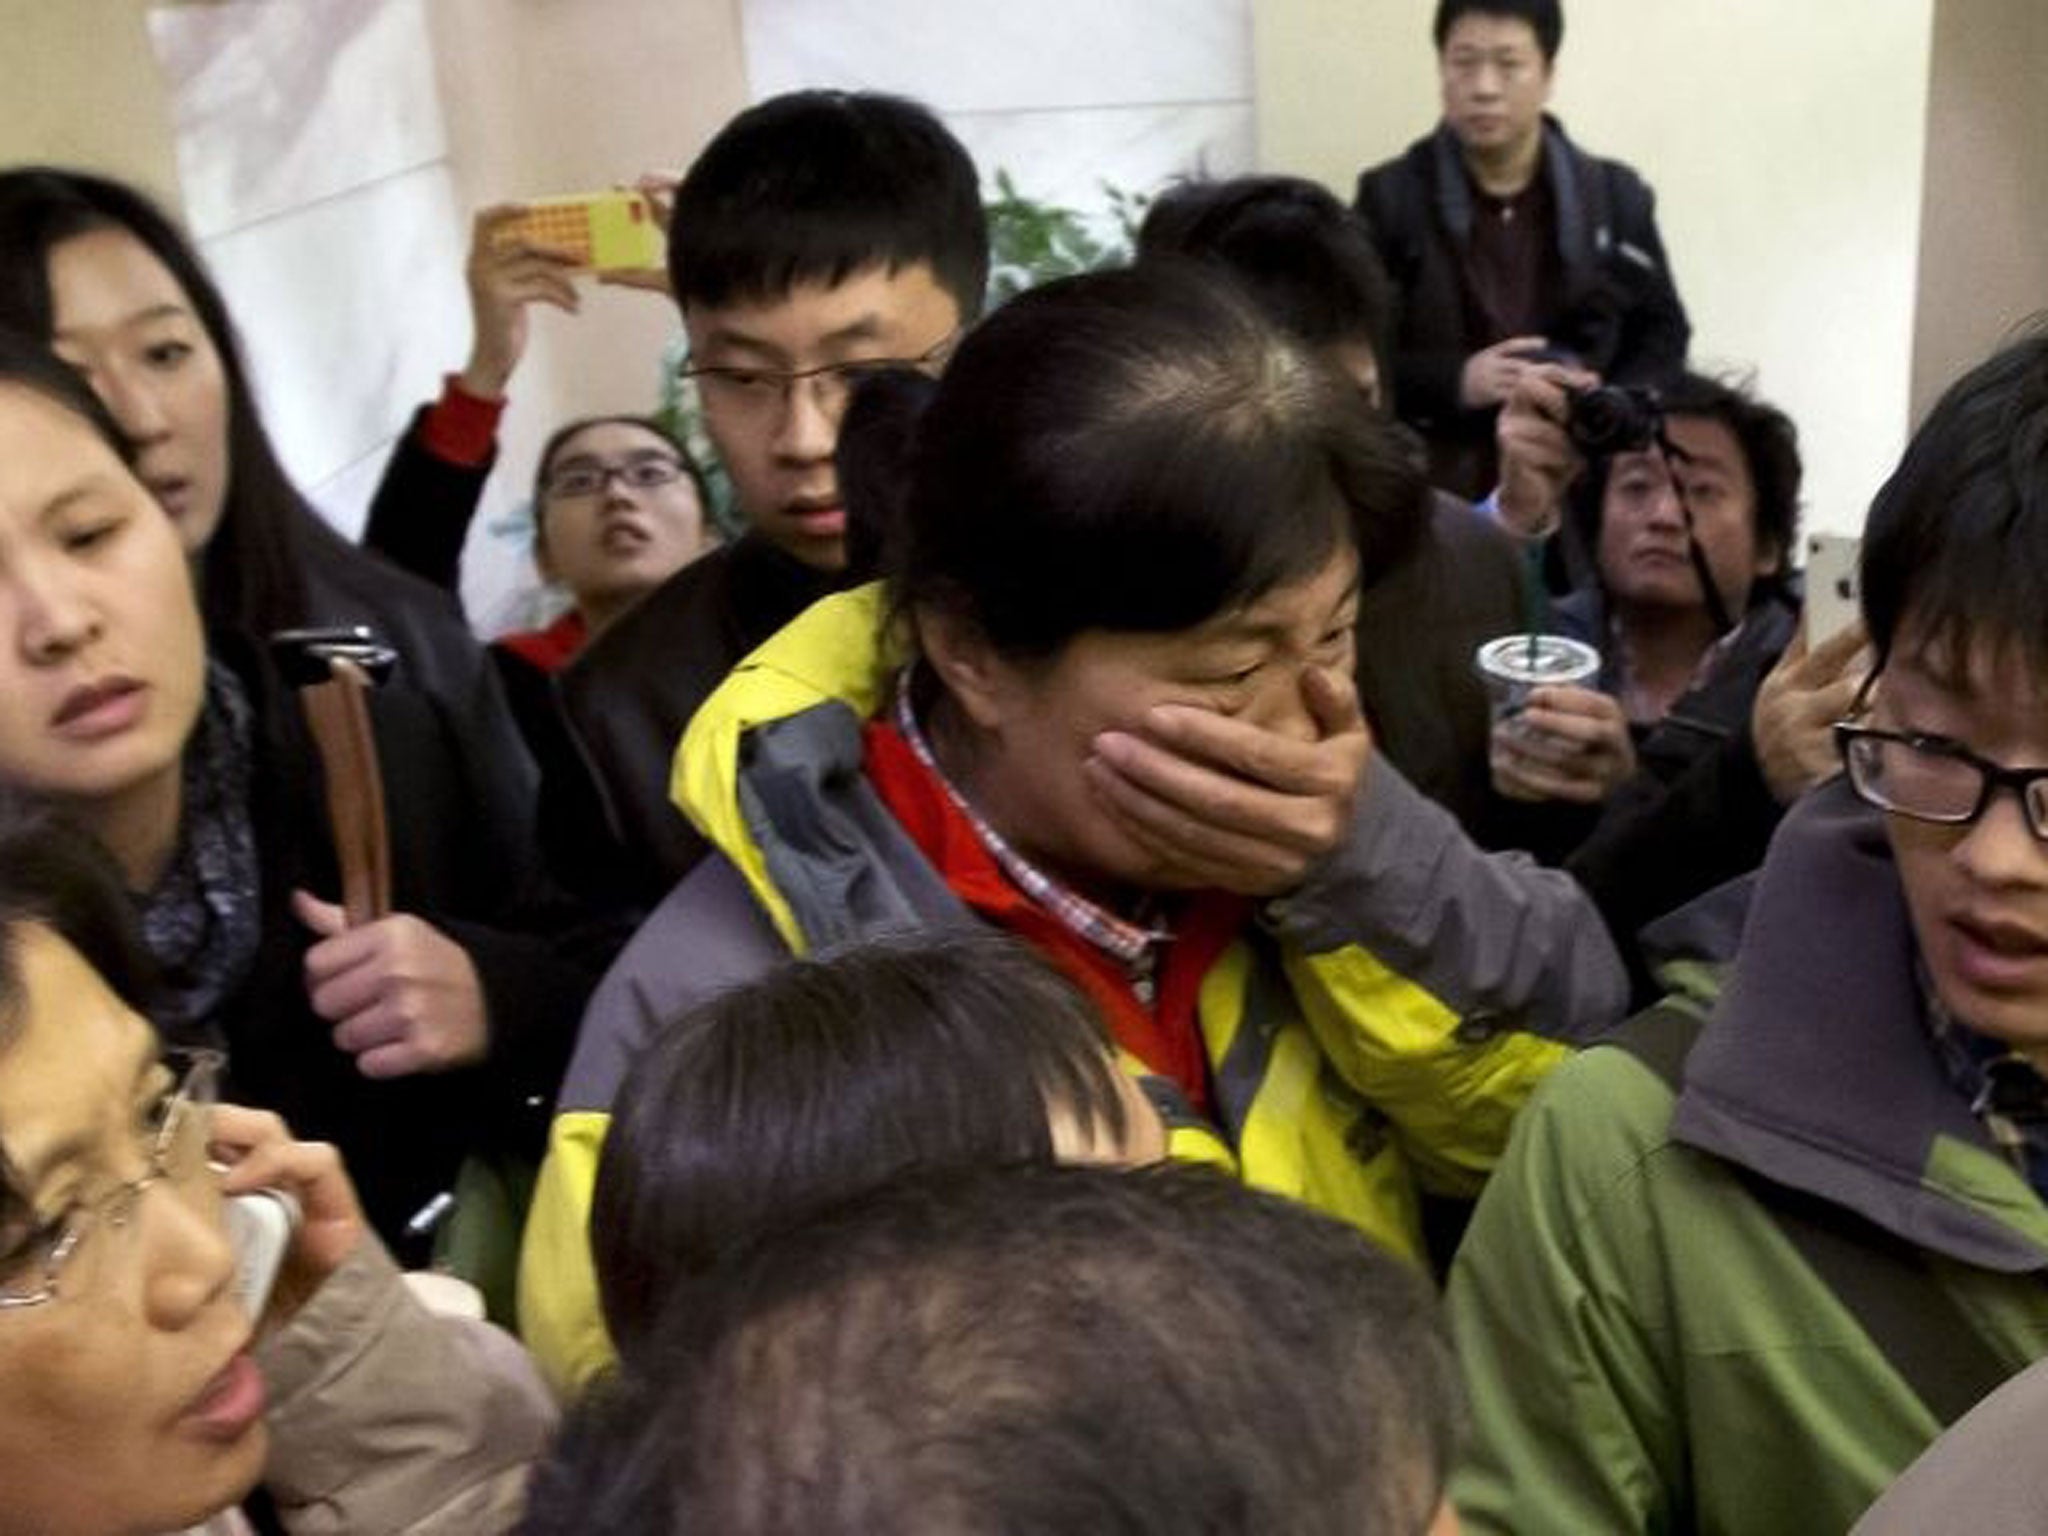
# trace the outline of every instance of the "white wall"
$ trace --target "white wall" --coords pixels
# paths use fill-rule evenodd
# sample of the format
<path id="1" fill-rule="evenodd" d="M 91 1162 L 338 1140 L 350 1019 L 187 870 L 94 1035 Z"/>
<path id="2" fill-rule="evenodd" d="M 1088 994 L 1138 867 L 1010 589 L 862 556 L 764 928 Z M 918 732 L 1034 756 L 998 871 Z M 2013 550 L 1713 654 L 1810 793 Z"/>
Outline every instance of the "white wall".
<path id="1" fill-rule="evenodd" d="M 1694 328 L 1693 359 L 1706 367 L 1755 366 L 1760 391 L 1794 415 L 1803 436 L 1809 526 L 1854 530 L 1904 442 L 1909 416 L 1933 0 L 1568 0 L 1553 106 L 1582 144 L 1633 163 L 1658 191 L 1660 225 Z M 1316 176 L 1349 197 L 1358 171 L 1425 133 L 1438 115 L 1429 0 L 1261 0 L 1256 9 L 1258 147 L 1261 167 Z"/>
<path id="2" fill-rule="evenodd" d="M 468 352 L 470 323 L 462 270 L 472 209 L 489 202 L 602 187 L 652 168 L 683 165 L 743 97 L 736 17 L 724 0 L 585 0 L 572 8 L 541 0 L 170 0 L 147 8 L 186 217 L 238 320 L 267 422 L 288 470 L 334 523 L 354 534 L 399 430 Z M 489 633 L 534 617 L 528 541 L 517 519 L 540 440 L 568 414 L 654 408 L 659 398 L 658 358 L 676 324 L 672 306 L 658 296 L 588 287 L 578 317 L 538 312 L 528 356 L 513 382 L 498 462 L 464 562 L 465 599 L 478 628 Z M 86 58 L 93 48 L 82 6 L 66 46 Z"/>
<path id="3" fill-rule="evenodd" d="M 794 88 L 818 86 L 888 90 L 918 98 L 937 110 L 971 153 L 985 180 L 1005 168 L 1027 196 L 1099 215 L 1105 208 L 1100 183 L 1145 194 L 1192 170 L 1227 176 L 1251 169 L 1253 128 L 1249 0 L 1038 0 L 1028 5 L 967 0 L 741 0 L 749 89 L 754 101 Z"/>

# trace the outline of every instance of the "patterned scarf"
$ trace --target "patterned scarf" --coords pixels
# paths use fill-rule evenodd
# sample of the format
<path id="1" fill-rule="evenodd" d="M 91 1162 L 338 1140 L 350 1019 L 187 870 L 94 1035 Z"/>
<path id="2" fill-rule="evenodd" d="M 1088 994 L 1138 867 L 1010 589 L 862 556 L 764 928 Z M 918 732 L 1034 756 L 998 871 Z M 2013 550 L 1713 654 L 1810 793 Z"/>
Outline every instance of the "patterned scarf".
<path id="1" fill-rule="evenodd" d="M 144 941 L 160 970 L 156 1023 L 169 1044 L 223 1046 L 218 1011 L 249 974 L 260 939 L 259 870 L 249 801 L 252 768 L 253 712 L 240 682 L 225 667 L 209 662 L 204 707 L 184 753 L 182 807 L 178 839 L 171 861 L 153 888 L 137 899 Z"/>

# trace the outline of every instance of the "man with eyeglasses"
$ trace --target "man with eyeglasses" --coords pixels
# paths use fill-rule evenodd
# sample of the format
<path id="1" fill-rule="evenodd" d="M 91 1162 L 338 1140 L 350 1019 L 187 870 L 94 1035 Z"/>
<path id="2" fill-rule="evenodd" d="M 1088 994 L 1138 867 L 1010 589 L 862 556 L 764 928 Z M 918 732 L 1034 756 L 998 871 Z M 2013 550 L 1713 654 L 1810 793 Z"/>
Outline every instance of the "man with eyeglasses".
<path id="1" fill-rule="evenodd" d="M 841 413 L 860 375 L 889 364 L 936 370 L 981 303 L 989 259 L 976 171 L 962 146 L 926 107 L 882 94 L 807 90 L 773 98 L 741 113 L 714 137 L 677 186 L 668 245 L 669 276 L 686 332 L 707 428 L 748 527 L 740 538 L 684 568 L 608 629 L 558 678 L 560 698 L 589 770 L 583 782 L 600 804 L 580 804 L 551 779 L 542 812 L 551 845 L 561 847 L 571 826 L 598 849 L 581 873 L 605 895 L 649 908 L 702 857 L 704 843 L 668 800 L 671 757 L 691 715 L 733 665 L 811 603 L 847 581 L 847 522 L 834 464 Z"/>
<path id="2" fill-rule="evenodd" d="M 1786 817 L 1759 875 L 1666 920 L 1666 942 L 1696 957 L 1666 973 L 1680 991 L 1550 1077 L 1521 1117 L 1453 1270 L 1449 1301 L 1477 1429 L 1454 1495 L 1473 1531 L 1843 1531 L 1945 1426 L 2048 1347 L 2048 654 L 2048 332 L 1998 354 L 1948 391 L 1871 507 L 1861 580 L 1874 672 L 1836 737 L 1847 772 L 1808 794 Z M 1966 1509 L 1937 1525 L 1973 1528 Z"/>
<path id="3" fill-rule="evenodd" d="M 1682 368 L 1691 331 L 1657 232 L 1652 191 L 1628 166 L 1583 152 L 1546 111 L 1564 25 L 1559 0 L 1440 0 L 1433 20 L 1444 116 L 1434 132 L 1359 177 L 1357 199 L 1400 296 L 1401 319 L 1394 346 L 1394 403 L 1430 444 L 1433 478 L 1440 487 L 1476 499 L 1495 485 L 1494 417 L 1522 377 L 1534 369 L 1576 387 L 1594 382 L 1651 383 Z"/>

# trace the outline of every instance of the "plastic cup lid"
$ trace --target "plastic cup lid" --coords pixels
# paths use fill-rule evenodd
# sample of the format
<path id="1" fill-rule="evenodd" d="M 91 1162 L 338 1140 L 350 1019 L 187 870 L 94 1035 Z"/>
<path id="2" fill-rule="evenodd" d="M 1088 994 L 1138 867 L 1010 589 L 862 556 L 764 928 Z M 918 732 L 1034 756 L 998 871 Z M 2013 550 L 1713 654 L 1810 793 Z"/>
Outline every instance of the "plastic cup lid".
<path id="1" fill-rule="evenodd" d="M 1602 658 L 1593 646 L 1563 635 L 1507 635 L 1480 645 L 1475 659 L 1478 670 L 1484 675 L 1508 682 L 1531 685 L 1585 683 L 1598 676 Z"/>

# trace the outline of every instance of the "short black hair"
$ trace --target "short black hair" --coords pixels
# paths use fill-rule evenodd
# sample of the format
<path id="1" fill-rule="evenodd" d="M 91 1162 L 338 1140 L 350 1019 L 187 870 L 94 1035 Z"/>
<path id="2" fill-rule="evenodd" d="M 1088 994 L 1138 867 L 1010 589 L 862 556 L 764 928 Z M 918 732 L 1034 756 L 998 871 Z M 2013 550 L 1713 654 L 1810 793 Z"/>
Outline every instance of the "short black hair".
<path id="1" fill-rule="evenodd" d="M 1658 386 L 1656 391 L 1664 417 L 1705 419 L 1719 422 L 1734 436 L 1747 466 L 1755 493 L 1755 537 L 1760 551 L 1775 551 L 1779 558 L 1780 581 L 1789 568 L 1798 526 L 1803 470 L 1796 425 L 1785 412 L 1756 396 L 1747 382 L 1681 372 Z M 1594 458 L 1571 495 L 1572 510 L 1590 550 L 1598 547 L 1605 490 L 1614 464 L 1610 456 Z M 1759 582 L 1757 596 L 1773 588 L 1771 582 Z"/>
<path id="2" fill-rule="evenodd" d="M 708 143 L 677 187 L 667 252 L 672 288 L 679 306 L 775 301 L 801 283 L 837 284 L 853 273 L 878 265 L 892 272 L 926 261 L 967 320 L 980 313 L 989 267 L 988 231 L 974 165 L 961 144 L 926 106 L 900 97 L 872 92 L 808 90 L 779 95 L 739 113 Z"/>
<path id="3" fill-rule="evenodd" d="M 911 1168 L 1051 1161 L 1050 1104 L 1060 1104 L 1084 1126 L 1122 1136 L 1126 1119 L 1106 1028 L 1092 1003 L 1045 960 L 1017 941 L 991 931 L 968 929 L 867 941 L 779 967 L 761 979 L 700 1005 L 665 1028 L 636 1064 L 618 1097 L 596 1180 L 591 1229 L 600 1296 L 613 1341 L 628 1358 L 640 1346 L 669 1291 L 763 1227 L 791 1222 Z"/>
<path id="4" fill-rule="evenodd" d="M 847 580 L 865 582 L 882 574 L 886 552 L 900 536 L 905 495 L 904 468 L 915 439 L 918 422 L 936 390 L 936 379 L 919 369 L 896 367 L 875 371 L 860 380 L 845 409 L 835 450 L 835 473 L 847 511 Z"/>
<path id="5" fill-rule="evenodd" d="M 759 1244 L 676 1295 L 653 1355 L 588 1402 L 536 1482 L 525 1531 L 536 1536 L 571 1530 L 768 1532 L 993 1531 L 1019 1533 L 1208 1531 L 1413 1536 L 1438 1505 L 1461 1419 L 1454 1367 L 1426 1281 L 1341 1222 L 1203 1167 L 1163 1165 L 1138 1171 L 1068 1168 L 966 1171 L 902 1181 Z"/>
<path id="6" fill-rule="evenodd" d="M 2048 317 L 2041 317 L 2018 339 L 1966 374 L 1946 391 L 1911 439 L 1898 466 L 1875 497 L 1865 527 L 1861 557 L 1862 607 L 1880 669 L 1907 627 L 1928 660 L 1958 679 L 1965 677 L 1974 648 L 2014 649 L 2034 677 L 2048 681 Z"/>
<path id="7" fill-rule="evenodd" d="M 639 429 L 658 439 L 676 455 L 684 473 L 692 482 L 707 520 L 712 509 L 709 488 L 702 468 L 685 444 L 662 422 L 650 416 L 627 414 L 608 414 L 576 418 L 557 427 L 544 442 L 535 462 L 533 498 L 533 513 L 536 542 L 544 535 L 545 484 L 557 453 L 572 438 L 590 428 L 606 425 L 622 425 Z"/>
<path id="8" fill-rule="evenodd" d="M 1152 202 L 1136 238 L 1139 261 L 1172 255 L 1211 262 L 1241 283 L 1270 322 L 1311 349 L 1360 341 L 1371 347 L 1385 386 L 1391 383 L 1390 335 L 1395 303 L 1392 287 L 1363 219 L 1318 183 L 1293 176 L 1263 175 L 1216 181 L 1188 180 L 1168 189 Z"/>
<path id="9" fill-rule="evenodd" d="M 1358 410 L 1356 393 L 1266 322 L 1234 284 L 1197 264 L 1161 262 L 1058 280 L 1013 299 L 970 332 L 939 382 L 910 446 L 898 539 L 887 560 L 894 612 L 951 611 L 971 621 L 999 653 L 1018 659 L 1050 658 L 1084 630 L 1163 633 L 1189 628 L 1315 571 L 1346 543 L 1356 548 L 1366 588 L 1409 548 L 1428 514 L 1428 489 L 1408 437 Z"/>
<path id="10" fill-rule="evenodd" d="M 63 242 L 102 230 L 124 231 L 149 251 L 176 279 L 220 358 L 226 383 L 229 480 L 222 519 L 200 567 L 202 606 L 210 626 L 259 636 L 306 623 L 306 590 L 302 561 L 313 554 L 351 557 L 354 548 L 312 511 L 287 476 L 262 424 L 226 303 L 189 240 L 153 200 L 121 182 L 79 171 L 45 166 L 0 170 L 0 323 L 48 344 L 56 323 L 49 276 L 50 255 Z"/>
<path id="11" fill-rule="evenodd" d="M 1434 45 L 1441 52 L 1452 29 L 1458 20 L 1469 14 L 1520 19 L 1530 25 L 1546 61 L 1554 61 L 1561 45 L 1564 23 L 1560 0 L 1439 0 L 1433 26 Z"/>

